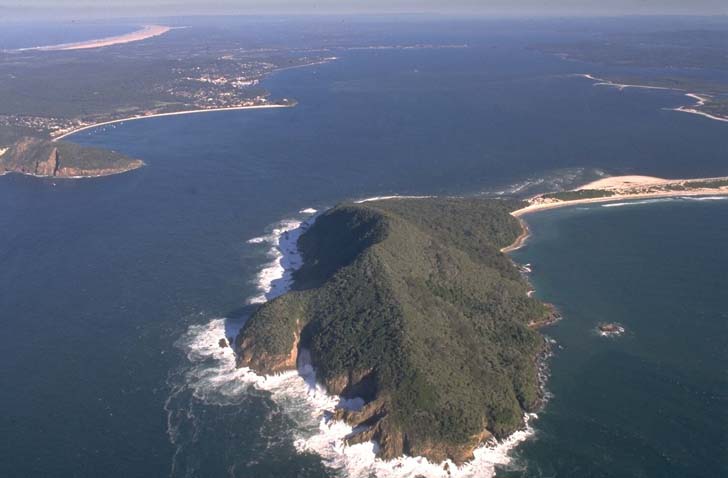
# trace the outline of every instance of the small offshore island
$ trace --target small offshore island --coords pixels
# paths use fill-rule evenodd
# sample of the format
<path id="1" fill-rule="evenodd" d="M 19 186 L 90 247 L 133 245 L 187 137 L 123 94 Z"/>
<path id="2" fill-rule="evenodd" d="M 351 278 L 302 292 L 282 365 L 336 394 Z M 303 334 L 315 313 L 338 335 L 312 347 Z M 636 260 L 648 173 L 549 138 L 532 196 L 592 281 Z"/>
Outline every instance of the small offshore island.
<path id="1" fill-rule="evenodd" d="M 305 263 L 294 274 L 293 290 L 259 307 L 235 339 L 238 367 L 249 367 L 258 374 L 270 375 L 296 369 L 302 360 L 310 361 L 317 371 L 317 379 L 330 394 L 365 400 L 361 409 L 339 408 L 333 412 L 333 420 L 343 420 L 355 429 L 347 439 L 348 444 L 375 441 L 379 458 L 393 459 L 403 455 L 421 456 L 438 463 L 449 459 L 459 465 L 473 458 L 473 451 L 487 440 L 503 438 L 523 427 L 525 413 L 535 411 L 543 400 L 539 379 L 539 361 L 549 345 L 535 329 L 555 314 L 553 308 L 529 296 L 529 283 L 501 249 L 515 241 L 522 232 L 519 220 L 510 213 L 526 205 L 516 200 L 434 198 L 398 199 L 339 205 L 320 215 L 297 242 Z"/>
<path id="2" fill-rule="evenodd" d="M 0 149 L 0 175 L 8 173 L 17 173 L 38 177 L 61 178 L 74 178 L 97 177 L 123 173 L 142 167 L 145 163 L 141 160 L 133 159 L 113 151 L 87 147 L 82 147 L 72 143 L 50 141 L 37 138 L 21 138 L 9 148 Z"/>

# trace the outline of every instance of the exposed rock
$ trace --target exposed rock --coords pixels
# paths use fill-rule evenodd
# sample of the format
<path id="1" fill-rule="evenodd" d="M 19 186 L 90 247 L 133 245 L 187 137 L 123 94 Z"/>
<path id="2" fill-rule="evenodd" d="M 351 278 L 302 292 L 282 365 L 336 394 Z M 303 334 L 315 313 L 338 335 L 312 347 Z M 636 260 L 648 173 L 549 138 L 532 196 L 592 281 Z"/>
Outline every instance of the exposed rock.
<path id="1" fill-rule="evenodd" d="M 96 177 L 117 174 L 136 169 L 144 165 L 143 161 L 132 159 L 112 151 L 79 146 L 71 143 L 59 142 L 53 142 L 41 139 L 28 137 L 20 139 L 0 156 L 0 174 L 10 172 L 43 177 L 65 178 Z"/>
<path id="2" fill-rule="evenodd" d="M 544 303 L 548 310 L 548 314 L 536 320 L 533 320 L 528 324 L 530 328 L 536 329 L 548 326 L 553 324 L 561 320 L 562 316 L 558 309 L 552 304 L 548 303 Z"/>
<path id="3" fill-rule="evenodd" d="M 357 370 L 351 371 L 345 375 L 341 375 L 335 378 L 327 380 L 324 383 L 329 394 L 338 395 L 348 398 L 360 397 L 366 400 L 371 400 L 375 397 L 377 392 L 376 375 L 373 369 L 369 369 Z"/>
<path id="4" fill-rule="evenodd" d="M 602 323 L 598 325 L 598 331 L 600 335 L 605 336 L 618 336 L 624 334 L 625 328 L 621 325 L 617 323 Z"/>
<path id="5" fill-rule="evenodd" d="M 514 241 L 520 231 L 518 221 L 509 214 L 522 203 L 448 198 L 380 201 L 357 205 L 341 205 L 322 214 L 297 242 L 305 263 L 295 274 L 293 290 L 259 307 L 237 337 L 238 365 L 268 375 L 296 369 L 299 347 L 309 355 L 319 381 L 329 393 L 347 398 L 361 397 L 365 403 L 358 411 L 344 408 L 332 411 L 332 420 L 343 420 L 354 428 L 347 440 L 348 444 L 376 441 L 378 457 L 389 460 L 405 455 L 425 457 L 434 462 L 449 460 L 460 464 L 472 459 L 474 450 L 491 437 L 503 438 L 523 426 L 523 413 L 530 411 L 540 402 L 538 359 L 546 344 L 533 327 L 553 322 L 559 314 L 527 295 L 529 284 L 500 249 Z"/>
<path id="6" fill-rule="evenodd" d="M 332 418 L 336 420 L 342 420 L 353 427 L 354 431 L 345 441 L 350 445 L 374 441 L 379 445 L 378 456 L 386 460 L 397 458 L 403 455 L 422 456 L 433 462 L 441 462 L 449 459 L 460 465 L 472 459 L 474 450 L 493 436 L 485 429 L 465 444 L 458 444 L 436 443 L 431 441 L 413 440 L 394 426 L 389 418 L 388 397 L 380 397 L 362 406 L 360 410 L 337 409 Z"/>
<path id="7" fill-rule="evenodd" d="M 273 375 L 288 371 L 297 369 L 298 349 L 301 331 L 300 323 L 297 320 L 293 340 L 293 345 L 287 354 L 274 354 L 260 349 L 259 345 L 250 337 L 244 337 L 239 341 L 237 349 L 237 367 L 248 367 L 263 375 Z"/>

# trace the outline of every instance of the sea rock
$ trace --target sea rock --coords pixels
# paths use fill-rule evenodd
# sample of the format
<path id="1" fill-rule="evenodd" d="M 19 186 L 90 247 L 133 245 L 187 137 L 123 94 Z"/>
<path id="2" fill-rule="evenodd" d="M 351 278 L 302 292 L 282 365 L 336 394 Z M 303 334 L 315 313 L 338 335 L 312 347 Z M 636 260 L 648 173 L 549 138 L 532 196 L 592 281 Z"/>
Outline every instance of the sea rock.
<path id="1" fill-rule="evenodd" d="M 600 335 L 605 336 L 618 336 L 624 334 L 625 328 L 621 324 L 615 323 L 602 323 L 598 325 L 598 331 Z"/>

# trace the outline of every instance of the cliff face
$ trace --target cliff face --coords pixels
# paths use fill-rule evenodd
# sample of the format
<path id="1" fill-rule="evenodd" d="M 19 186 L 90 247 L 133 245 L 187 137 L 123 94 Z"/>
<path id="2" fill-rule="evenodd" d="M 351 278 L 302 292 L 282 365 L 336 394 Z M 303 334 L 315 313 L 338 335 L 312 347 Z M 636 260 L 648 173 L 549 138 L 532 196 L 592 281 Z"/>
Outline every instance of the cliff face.
<path id="1" fill-rule="evenodd" d="M 238 366 L 243 367 L 248 367 L 257 371 L 264 371 L 264 375 L 271 375 L 280 373 L 291 370 L 296 370 L 299 350 L 300 335 L 301 331 L 300 322 L 298 322 L 292 332 L 290 348 L 287 352 L 278 352 L 268 351 L 257 342 L 253 336 L 241 337 L 237 345 L 238 352 L 237 361 Z"/>
<path id="2" fill-rule="evenodd" d="M 53 142 L 36 138 L 22 138 L 0 156 L 0 173 L 12 172 L 42 177 L 71 178 L 78 177 L 95 177 L 123 173 L 140 167 L 144 165 L 142 161 L 129 158 L 115 152 L 91 148 L 82 147 L 71 143 Z"/>
<path id="3" fill-rule="evenodd" d="M 239 365 L 249 367 L 264 375 L 295 369 L 298 352 L 305 347 L 317 372 L 317 378 L 331 394 L 365 399 L 362 410 L 335 410 L 334 419 L 346 421 L 357 430 L 348 440 L 352 444 L 375 439 L 384 460 L 406 455 L 423 456 L 438 463 L 448 458 L 459 464 L 472 458 L 474 449 L 490 437 L 504 437 L 521 427 L 524 413 L 539 403 L 536 358 L 544 343 L 528 324 L 548 317 L 549 309 L 527 295 L 528 285 L 499 249 L 513 241 L 521 231 L 518 222 L 508 213 L 518 205 L 497 201 L 453 199 L 390 200 L 338 207 L 323 214 L 299 241 L 306 265 L 294 275 L 297 289 L 262 306 L 248 322 L 236 341 Z"/>

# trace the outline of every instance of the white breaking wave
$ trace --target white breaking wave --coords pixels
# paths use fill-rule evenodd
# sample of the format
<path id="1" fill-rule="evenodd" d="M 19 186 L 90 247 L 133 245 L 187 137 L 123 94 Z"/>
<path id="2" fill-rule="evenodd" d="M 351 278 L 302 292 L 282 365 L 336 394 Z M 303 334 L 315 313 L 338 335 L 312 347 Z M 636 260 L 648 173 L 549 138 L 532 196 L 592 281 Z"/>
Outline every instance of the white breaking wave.
<path id="1" fill-rule="evenodd" d="M 198 400 L 211 405 L 232 405 L 242 402 L 252 388 L 266 390 L 296 424 L 292 431 L 295 447 L 300 452 L 313 452 L 319 455 L 325 464 L 352 478 L 379 477 L 404 478 L 423 476 L 430 478 L 473 477 L 488 478 L 494 476 L 496 465 L 507 465 L 511 463 L 510 451 L 535 433 L 528 423 L 536 414 L 525 415 L 526 427 L 499 443 L 492 442 L 477 449 L 473 460 L 458 468 L 450 461 L 440 464 L 432 464 L 422 457 L 402 457 L 388 462 L 376 458 L 376 443 L 370 443 L 347 446 L 344 439 L 352 433 L 353 428 L 345 423 L 329 420 L 330 413 L 337 407 L 357 408 L 363 404 L 361 400 L 342 401 L 339 397 L 328 395 L 324 389 L 316 383 L 315 372 L 304 349 L 299 355 L 299 370 L 263 378 L 247 368 L 237 368 L 235 353 L 231 347 L 220 347 L 220 338 L 234 338 L 244 324 L 244 319 L 234 320 L 219 318 L 204 324 L 191 326 L 175 345 L 185 351 L 190 366 L 185 375 L 186 386 Z M 250 244 L 268 244 L 271 261 L 262 267 L 256 277 L 259 294 L 250 299 L 249 303 L 261 303 L 274 298 L 290 290 L 292 274 L 301 264 L 301 257 L 297 247 L 297 240 L 315 218 L 308 221 L 286 220 L 275 225 L 270 234 L 249 240 Z M 175 426 L 170 422 L 168 431 L 171 441 L 175 443 Z"/>
<path id="2" fill-rule="evenodd" d="M 691 196 L 689 197 L 684 197 L 683 199 L 694 201 L 720 201 L 728 199 L 728 196 Z"/>
<path id="3" fill-rule="evenodd" d="M 728 199 L 728 196 L 679 196 L 675 197 L 668 197 L 651 199 L 630 201 L 602 204 L 601 207 L 619 207 L 648 204 L 679 201 L 720 201 Z"/>
<path id="4" fill-rule="evenodd" d="M 249 239 L 248 244 L 269 244 L 270 248 L 268 252 L 271 261 L 260 270 L 256 277 L 257 288 L 260 293 L 247 301 L 251 304 L 261 304 L 288 291 L 293 280 L 292 273 L 302 265 L 302 259 L 298 251 L 297 242 L 301 234 L 306 230 L 310 223 L 290 219 L 279 222 L 268 235 Z"/>
<path id="5" fill-rule="evenodd" d="M 673 197 L 662 198 L 630 201 L 623 202 L 602 204 L 601 207 L 611 208 L 614 207 L 619 207 L 648 204 L 664 202 L 671 202 L 677 199 Z"/>
<path id="6" fill-rule="evenodd" d="M 327 421 L 323 418 L 320 423 L 319 433 L 311 437 L 297 440 L 296 447 L 301 451 L 315 452 L 321 456 L 328 465 L 344 472 L 347 476 L 355 478 L 380 477 L 405 478 L 422 476 L 430 478 L 441 478 L 452 477 L 467 478 L 474 477 L 489 478 L 495 476 L 495 465 L 507 465 L 511 463 L 510 451 L 535 433 L 530 426 L 523 430 L 515 433 L 502 442 L 488 444 L 475 450 L 474 459 L 460 467 L 456 467 L 451 461 L 440 464 L 431 463 L 422 457 L 402 457 L 389 461 L 381 460 L 375 457 L 376 445 L 372 442 L 350 446 L 345 445 L 344 439 L 352 432 L 352 428 L 344 423 Z M 532 414 L 525 416 L 526 424 L 537 415 Z"/>

